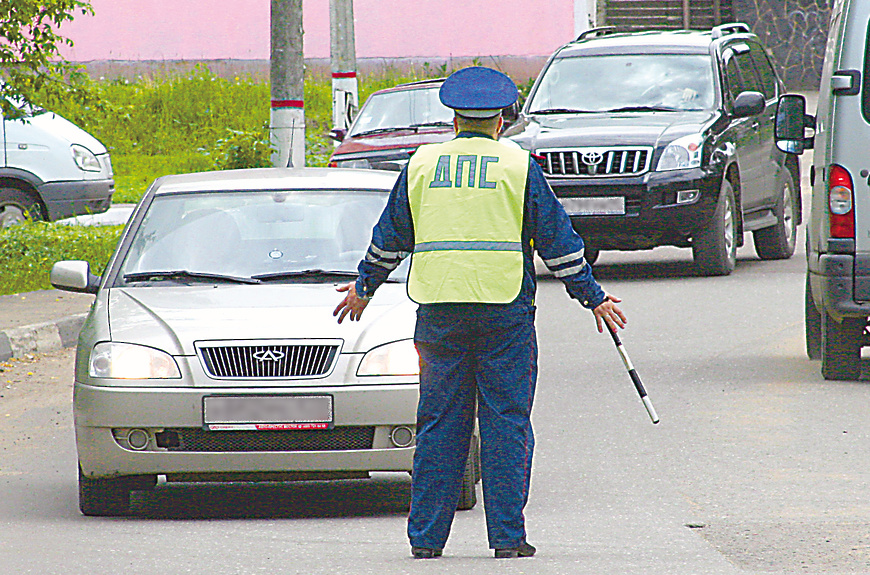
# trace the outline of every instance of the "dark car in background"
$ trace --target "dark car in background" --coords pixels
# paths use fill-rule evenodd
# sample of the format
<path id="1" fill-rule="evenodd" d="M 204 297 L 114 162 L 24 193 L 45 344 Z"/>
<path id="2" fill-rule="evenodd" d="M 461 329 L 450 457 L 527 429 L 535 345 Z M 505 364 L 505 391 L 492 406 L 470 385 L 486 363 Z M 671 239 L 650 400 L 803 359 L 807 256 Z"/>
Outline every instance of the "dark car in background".
<path id="1" fill-rule="evenodd" d="M 335 129 L 329 135 L 340 143 L 330 159 L 329 166 L 343 168 L 365 168 L 384 169 L 397 171 L 402 169 L 415 149 L 422 144 L 442 142 L 453 138 L 453 111 L 443 105 L 438 97 L 443 78 L 404 84 L 375 92 L 368 98 L 348 130 Z"/>
<path id="2" fill-rule="evenodd" d="M 752 231 L 756 251 L 762 259 L 789 259 L 795 249 L 796 227 L 801 221 L 799 162 L 776 149 L 773 137 L 773 121 L 778 97 L 784 88 L 759 39 L 743 24 L 727 24 L 708 31 L 674 31 L 620 32 L 613 28 L 592 29 L 556 51 L 542 69 L 518 118 L 504 134 L 539 157 L 548 180 L 587 245 L 587 259 L 594 262 L 600 250 L 641 250 L 665 245 L 692 248 L 694 260 L 703 275 L 726 275 L 734 269 L 737 248 L 743 244 L 744 232 Z"/>

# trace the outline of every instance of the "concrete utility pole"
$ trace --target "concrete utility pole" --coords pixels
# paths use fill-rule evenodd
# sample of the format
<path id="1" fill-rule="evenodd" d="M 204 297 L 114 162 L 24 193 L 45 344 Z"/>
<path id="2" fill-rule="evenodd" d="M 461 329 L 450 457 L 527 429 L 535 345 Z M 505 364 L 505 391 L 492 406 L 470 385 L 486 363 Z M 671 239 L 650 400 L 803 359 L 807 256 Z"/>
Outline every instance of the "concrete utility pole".
<path id="1" fill-rule="evenodd" d="M 333 128 L 348 129 L 359 106 L 357 70 L 356 64 L 353 7 L 353 0 L 330 0 L 330 28 L 331 50 L 332 89 L 333 97 Z"/>
<path id="2" fill-rule="evenodd" d="M 272 162 L 275 167 L 303 167 L 305 162 L 304 83 L 303 38 L 302 19 L 303 15 L 302 0 L 271 0 L 271 40 L 270 71 L 271 93 L 270 139 L 273 149 Z"/>
<path id="3" fill-rule="evenodd" d="M 574 0 L 574 38 L 577 38 L 580 34 L 589 29 L 589 25 L 590 21 L 588 9 L 588 0 Z"/>

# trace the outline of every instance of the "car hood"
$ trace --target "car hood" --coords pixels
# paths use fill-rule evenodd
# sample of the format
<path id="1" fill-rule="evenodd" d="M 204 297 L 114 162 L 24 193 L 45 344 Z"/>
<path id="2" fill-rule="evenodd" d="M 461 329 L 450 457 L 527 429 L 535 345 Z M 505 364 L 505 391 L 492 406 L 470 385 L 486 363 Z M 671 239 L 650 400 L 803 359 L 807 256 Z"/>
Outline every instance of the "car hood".
<path id="1" fill-rule="evenodd" d="M 358 322 L 347 319 L 340 325 L 332 314 L 344 295 L 336 291 L 337 284 L 220 285 L 112 288 L 107 299 L 108 316 L 112 340 L 139 344 L 161 349 L 175 355 L 195 355 L 194 342 L 211 340 L 292 339 L 339 339 L 343 341 L 342 353 L 364 352 L 380 344 L 413 337 L 417 306 L 407 297 L 405 284 L 390 283 L 382 285 Z"/>
<path id="2" fill-rule="evenodd" d="M 701 132 L 714 115 L 708 112 L 673 113 L 669 112 L 643 113 L 619 113 L 541 116 L 525 117 L 510 130 L 508 137 L 532 152 L 548 148 L 610 146 L 661 146 L 682 136 Z"/>
<path id="3" fill-rule="evenodd" d="M 424 144 L 442 142 L 454 138 L 454 132 L 452 127 L 434 129 L 422 129 L 416 132 L 412 130 L 398 130 L 394 132 L 387 132 L 365 136 L 347 137 L 333 153 L 333 160 L 348 154 L 357 154 L 382 150 L 414 148 Z"/>

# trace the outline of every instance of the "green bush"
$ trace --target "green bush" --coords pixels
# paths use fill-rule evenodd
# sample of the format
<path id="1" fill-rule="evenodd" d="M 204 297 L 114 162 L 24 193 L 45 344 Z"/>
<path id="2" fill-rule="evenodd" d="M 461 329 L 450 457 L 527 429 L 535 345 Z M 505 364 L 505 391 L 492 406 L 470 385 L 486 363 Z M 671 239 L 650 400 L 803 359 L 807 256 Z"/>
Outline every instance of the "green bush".
<path id="1" fill-rule="evenodd" d="M 61 260 L 84 260 L 92 264 L 92 273 L 101 274 L 115 249 L 123 226 L 92 227 L 88 226 L 64 225 L 41 222 L 31 222 L 0 229 L 0 269 L 5 270 L 0 279 L 0 294 L 18 293 L 52 288 L 49 279 L 49 273 L 54 263 Z"/>

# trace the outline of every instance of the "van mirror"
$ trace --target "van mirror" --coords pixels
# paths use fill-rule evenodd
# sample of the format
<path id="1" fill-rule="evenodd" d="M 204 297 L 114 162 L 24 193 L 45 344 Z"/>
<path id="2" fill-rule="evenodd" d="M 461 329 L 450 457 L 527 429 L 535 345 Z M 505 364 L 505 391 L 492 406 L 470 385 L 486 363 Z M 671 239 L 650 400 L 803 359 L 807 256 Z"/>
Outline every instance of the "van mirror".
<path id="1" fill-rule="evenodd" d="M 807 128 L 815 129 L 815 117 L 806 114 L 806 99 L 803 95 L 790 94 L 781 96 L 778 105 L 776 114 L 774 135 L 777 147 L 784 152 L 792 154 L 800 154 L 804 151 L 813 147 L 813 137 L 805 135 Z"/>

